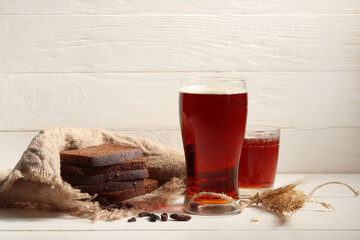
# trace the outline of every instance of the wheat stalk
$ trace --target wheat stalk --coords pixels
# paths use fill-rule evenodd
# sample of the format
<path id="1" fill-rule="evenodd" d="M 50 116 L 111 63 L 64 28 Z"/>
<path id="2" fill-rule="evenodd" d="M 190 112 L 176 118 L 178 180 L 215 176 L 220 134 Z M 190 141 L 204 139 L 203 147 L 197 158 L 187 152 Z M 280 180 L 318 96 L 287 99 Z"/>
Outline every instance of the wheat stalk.
<path id="1" fill-rule="evenodd" d="M 296 189 L 297 186 L 305 182 L 305 179 L 301 179 L 294 183 L 289 184 L 279 188 L 267 190 L 262 193 L 258 193 L 253 196 L 245 198 L 245 206 L 242 206 L 245 208 L 254 204 L 259 205 L 263 208 L 274 213 L 283 218 L 286 218 L 290 216 L 298 210 L 304 207 L 307 202 L 312 202 L 318 204 L 327 209 L 336 210 L 333 206 L 327 203 L 315 201 L 311 200 L 312 194 L 318 189 L 327 185 L 332 184 L 339 184 L 343 185 L 347 187 L 353 192 L 355 196 L 359 196 L 359 192 L 354 190 L 354 189 L 345 183 L 339 182 L 328 182 L 320 185 L 313 189 L 309 195 L 305 194 L 303 191 Z"/>

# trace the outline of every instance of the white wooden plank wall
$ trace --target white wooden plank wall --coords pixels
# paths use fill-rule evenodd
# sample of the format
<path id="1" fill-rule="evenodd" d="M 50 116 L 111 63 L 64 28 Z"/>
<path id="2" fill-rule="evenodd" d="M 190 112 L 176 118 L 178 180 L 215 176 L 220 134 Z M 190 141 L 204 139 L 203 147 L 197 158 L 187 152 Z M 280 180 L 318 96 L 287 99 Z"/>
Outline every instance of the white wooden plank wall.
<path id="1" fill-rule="evenodd" d="M 306 172 L 360 172 L 360 0 L 272 0 L 172 0 L 110 0 L 106 1 L 86 0 L 51 1 L 45 0 L 2 0 L 0 6 L 0 168 L 10 168 L 15 164 L 33 136 L 41 129 L 57 125 L 83 127 L 98 127 L 147 138 L 159 143 L 181 149 L 178 119 L 178 99 L 177 90 L 181 79 L 194 76 L 226 74 L 235 78 L 246 78 L 249 95 L 249 123 L 282 127 L 279 172 L 301 173 Z"/>

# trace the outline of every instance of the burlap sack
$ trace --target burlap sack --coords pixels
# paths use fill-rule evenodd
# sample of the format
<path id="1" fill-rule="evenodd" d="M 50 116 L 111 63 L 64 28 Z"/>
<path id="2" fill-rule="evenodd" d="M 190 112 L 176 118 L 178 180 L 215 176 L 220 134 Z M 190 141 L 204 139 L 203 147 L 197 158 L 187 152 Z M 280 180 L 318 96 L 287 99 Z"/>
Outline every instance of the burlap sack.
<path id="1" fill-rule="evenodd" d="M 183 154 L 179 152 L 163 146 L 158 145 L 148 140 L 114 133 L 100 129 L 87 129 L 60 127 L 56 127 L 43 130 L 32 140 L 28 148 L 23 154 L 19 162 L 11 172 L 4 171 L 0 172 L 0 207 L 7 207 L 34 208 L 36 209 L 67 212 L 71 215 L 90 218 L 94 220 L 113 220 L 137 214 L 139 212 L 155 209 L 177 199 L 184 191 L 185 163 Z M 59 152 L 64 150 L 80 148 L 101 144 L 103 143 L 114 143 L 140 147 L 143 151 L 148 164 L 150 178 L 158 180 L 161 186 L 151 193 L 128 200 L 134 207 L 126 210 L 114 209 L 110 211 L 101 209 L 98 203 L 87 200 L 92 196 L 73 188 L 61 179 L 60 172 L 60 163 Z"/>

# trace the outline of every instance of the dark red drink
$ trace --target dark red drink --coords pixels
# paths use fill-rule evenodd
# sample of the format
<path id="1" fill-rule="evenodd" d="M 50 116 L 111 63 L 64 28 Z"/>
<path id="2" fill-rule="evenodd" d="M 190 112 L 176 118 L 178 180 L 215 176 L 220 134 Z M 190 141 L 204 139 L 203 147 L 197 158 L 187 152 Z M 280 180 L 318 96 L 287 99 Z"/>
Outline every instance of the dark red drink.
<path id="1" fill-rule="evenodd" d="M 230 94 L 226 91 L 223 95 L 221 91 L 216 93 L 193 93 L 180 92 L 180 114 L 181 128 L 185 153 L 187 169 L 187 187 L 186 198 L 189 199 L 196 194 L 202 191 L 220 193 L 224 193 L 234 199 L 239 199 L 238 190 L 238 166 L 244 137 L 247 113 L 247 94 L 243 92 Z M 204 196 L 196 199 L 197 203 L 226 203 L 227 201 L 222 200 L 217 197 L 209 196 Z"/>
<path id="2" fill-rule="evenodd" d="M 279 146 L 279 136 L 274 137 L 263 137 L 245 138 L 242 150 L 240 162 L 239 167 L 239 188 L 262 188 L 269 187 L 273 186 L 275 178 L 278 160 Z"/>

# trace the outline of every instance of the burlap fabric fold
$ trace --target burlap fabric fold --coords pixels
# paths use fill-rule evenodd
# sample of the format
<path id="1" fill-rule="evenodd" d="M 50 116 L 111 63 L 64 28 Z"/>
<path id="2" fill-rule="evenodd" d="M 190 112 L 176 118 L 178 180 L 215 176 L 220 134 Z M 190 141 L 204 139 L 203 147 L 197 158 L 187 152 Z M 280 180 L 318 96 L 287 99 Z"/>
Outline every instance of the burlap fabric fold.
<path id="1" fill-rule="evenodd" d="M 86 129 L 62 127 L 55 127 L 41 131 L 32 141 L 13 170 L 7 171 L 0 171 L 0 207 L 36 208 L 35 209 L 66 212 L 74 216 L 85 217 L 95 220 L 113 220 L 134 215 L 141 211 L 155 209 L 176 200 L 184 192 L 185 186 L 184 182 L 185 176 L 185 160 L 181 152 L 156 144 L 148 140 L 114 133 L 100 129 Z M 134 208 L 126 209 L 114 209 L 110 211 L 102 209 L 97 202 L 89 201 L 90 195 L 73 188 L 67 183 L 63 181 L 60 175 L 60 160 L 59 151 L 81 148 L 102 144 L 104 143 L 113 143 L 140 147 L 143 151 L 148 164 L 150 178 L 158 180 L 161 186 L 151 193 L 127 200 L 127 202 L 133 204 Z"/>

